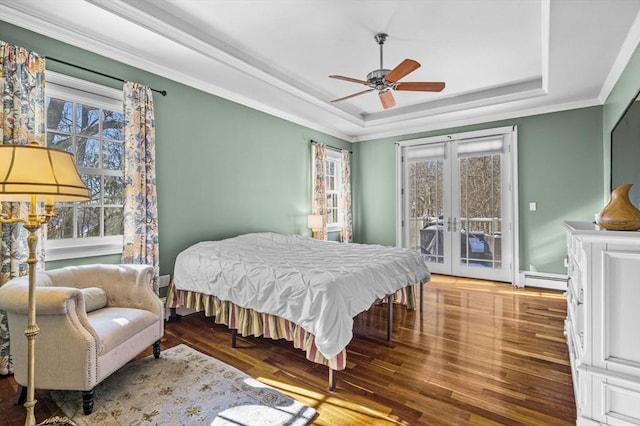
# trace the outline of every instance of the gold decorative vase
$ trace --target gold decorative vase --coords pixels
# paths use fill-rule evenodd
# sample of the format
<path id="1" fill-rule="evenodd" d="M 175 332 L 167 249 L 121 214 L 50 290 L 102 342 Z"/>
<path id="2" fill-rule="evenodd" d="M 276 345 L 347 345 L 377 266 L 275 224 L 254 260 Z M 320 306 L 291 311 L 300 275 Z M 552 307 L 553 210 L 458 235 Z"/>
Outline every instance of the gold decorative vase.
<path id="1" fill-rule="evenodd" d="M 613 189 L 610 200 L 599 213 L 596 220 L 598 225 L 602 228 L 610 230 L 633 231 L 640 229 L 640 210 L 633 205 L 629 199 L 629 191 L 633 184 L 623 184 Z"/>

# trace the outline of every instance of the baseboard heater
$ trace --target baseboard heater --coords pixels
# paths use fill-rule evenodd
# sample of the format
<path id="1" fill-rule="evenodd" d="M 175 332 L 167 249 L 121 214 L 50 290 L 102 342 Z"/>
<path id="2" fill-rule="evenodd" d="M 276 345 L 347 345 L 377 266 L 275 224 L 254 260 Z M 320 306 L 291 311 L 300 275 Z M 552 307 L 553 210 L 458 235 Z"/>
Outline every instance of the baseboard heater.
<path id="1" fill-rule="evenodd" d="M 545 273 L 525 271 L 520 273 L 520 280 L 521 286 L 528 287 L 534 287 L 557 290 L 567 290 L 567 276 L 559 274 Z"/>

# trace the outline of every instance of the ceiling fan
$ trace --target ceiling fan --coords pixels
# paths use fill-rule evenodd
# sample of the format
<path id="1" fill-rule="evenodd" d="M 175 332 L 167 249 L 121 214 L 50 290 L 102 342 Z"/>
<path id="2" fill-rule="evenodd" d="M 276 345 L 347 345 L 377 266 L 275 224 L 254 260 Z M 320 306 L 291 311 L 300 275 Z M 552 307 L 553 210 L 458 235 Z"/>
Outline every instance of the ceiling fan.
<path id="1" fill-rule="evenodd" d="M 390 108 L 396 105 L 392 90 L 411 91 L 440 92 L 445 88 L 445 82 L 400 82 L 398 81 L 421 66 L 417 61 L 410 59 L 405 59 L 392 70 L 383 68 L 383 44 L 389 36 L 384 33 L 375 34 L 375 39 L 380 47 L 380 68 L 370 72 L 367 76 L 367 81 L 336 75 L 330 75 L 331 78 L 362 84 L 370 88 L 347 96 L 332 100 L 331 102 L 336 102 L 348 99 L 376 90 L 378 91 L 379 98 L 384 109 Z"/>

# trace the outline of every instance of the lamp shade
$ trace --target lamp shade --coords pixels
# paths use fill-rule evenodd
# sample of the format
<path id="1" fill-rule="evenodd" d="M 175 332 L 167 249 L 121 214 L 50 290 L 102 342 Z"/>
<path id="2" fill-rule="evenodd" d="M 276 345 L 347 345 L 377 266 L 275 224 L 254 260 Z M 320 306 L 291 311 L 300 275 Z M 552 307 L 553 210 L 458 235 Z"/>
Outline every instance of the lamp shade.
<path id="1" fill-rule="evenodd" d="M 44 202 L 48 204 L 67 201 L 82 201 L 90 199 L 90 192 L 81 179 L 75 166 L 73 154 L 67 152 L 40 146 L 36 143 L 28 145 L 14 145 L 8 144 L 0 145 L 0 201 L 23 202 L 30 202 L 35 195 L 36 202 Z"/>
<path id="2" fill-rule="evenodd" d="M 315 229 L 321 229 L 323 226 L 323 216 L 321 215 L 308 215 L 308 228 Z"/>

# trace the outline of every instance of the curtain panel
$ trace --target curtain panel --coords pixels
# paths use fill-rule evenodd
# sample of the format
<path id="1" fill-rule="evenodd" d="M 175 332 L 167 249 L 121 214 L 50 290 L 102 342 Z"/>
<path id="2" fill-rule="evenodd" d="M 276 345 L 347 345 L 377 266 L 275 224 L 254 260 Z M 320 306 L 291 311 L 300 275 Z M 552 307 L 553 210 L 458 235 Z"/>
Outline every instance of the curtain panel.
<path id="1" fill-rule="evenodd" d="M 348 243 L 353 242 L 352 206 L 351 185 L 350 156 L 350 152 L 347 150 L 341 150 L 342 160 L 341 185 L 342 190 L 341 193 L 341 201 L 340 199 L 342 218 L 342 241 Z"/>
<path id="2" fill-rule="evenodd" d="M 36 53 L 0 41 L 0 124 L 2 128 L 2 144 L 26 144 L 34 140 L 44 146 L 45 122 L 44 90 L 45 74 L 45 58 Z M 28 249 L 26 241 L 27 233 L 20 223 L 12 225 L 2 225 L 2 236 L 0 246 L 0 286 L 15 277 L 26 275 L 28 271 Z M 7 314 L 0 310 L 0 376 L 13 373 L 13 366 L 11 358 Z M 28 203 L 2 203 L 2 213 L 9 216 L 26 218 L 28 214 Z M 38 244 L 36 256 L 38 260 L 37 269 L 42 270 L 44 266 L 44 243 L 46 235 L 46 227 L 42 228 L 38 236 Z"/>
<path id="3" fill-rule="evenodd" d="M 146 264 L 154 267 L 155 273 L 153 284 L 154 288 L 158 288 L 159 280 L 159 252 L 157 202 L 155 160 L 155 130 L 153 101 L 151 88 L 134 82 L 125 82 L 123 90 L 124 102 L 124 136 L 125 140 L 124 155 L 124 242 L 122 262 L 132 264 Z"/>
<path id="4" fill-rule="evenodd" d="M 312 214 L 322 216 L 322 228 L 318 230 L 316 238 L 322 240 L 327 240 L 326 200 L 326 161 L 327 153 L 325 145 L 321 144 L 311 144 L 312 154 L 312 173 L 313 183 L 312 206 Z"/>

